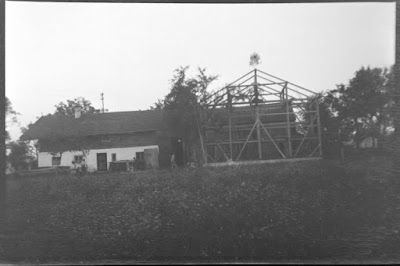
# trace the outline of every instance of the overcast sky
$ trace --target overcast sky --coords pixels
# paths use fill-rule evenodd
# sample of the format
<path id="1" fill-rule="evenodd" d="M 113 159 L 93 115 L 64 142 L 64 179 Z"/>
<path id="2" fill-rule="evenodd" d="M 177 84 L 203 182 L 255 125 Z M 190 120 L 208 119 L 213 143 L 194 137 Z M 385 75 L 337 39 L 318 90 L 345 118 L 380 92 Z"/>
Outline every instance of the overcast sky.
<path id="1" fill-rule="evenodd" d="M 20 136 L 19 126 L 25 126 L 42 115 L 55 112 L 54 104 L 81 96 L 91 101 L 94 107 L 101 108 L 100 92 L 104 92 L 105 106 L 110 111 L 144 110 L 168 93 L 173 72 L 176 67 L 190 65 L 194 74 L 197 66 L 206 67 L 209 74 L 219 74 L 219 79 L 211 89 L 217 89 L 250 71 L 249 60 L 251 53 L 256 52 L 262 57 L 259 69 L 317 92 L 334 89 L 336 84 L 346 83 L 361 66 L 388 67 L 394 63 L 395 31 L 395 3 L 261 4 L 153 4 L 69 3 L 6 2 L 6 93 L 19 115 L 20 125 L 10 128 L 11 137 L 17 140 Z"/>

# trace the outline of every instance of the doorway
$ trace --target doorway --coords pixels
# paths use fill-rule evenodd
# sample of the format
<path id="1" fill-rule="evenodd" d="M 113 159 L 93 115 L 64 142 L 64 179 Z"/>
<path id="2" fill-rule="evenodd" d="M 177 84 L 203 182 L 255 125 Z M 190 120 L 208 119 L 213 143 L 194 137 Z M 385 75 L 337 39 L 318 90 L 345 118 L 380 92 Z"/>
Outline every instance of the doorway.
<path id="1" fill-rule="evenodd" d="M 97 153 L 97 170 L 100 171 L 107 171 L 107 153 Z"/>
<path id="2" fill-rule="evenodd" d="M 182 166 L 184 163 L 184 155 L 183 142 L 182 138 L 171 138 L 171 141 L 172 151 L 175 155 L 175 159 L 176 163 L 178 166 Z"/>

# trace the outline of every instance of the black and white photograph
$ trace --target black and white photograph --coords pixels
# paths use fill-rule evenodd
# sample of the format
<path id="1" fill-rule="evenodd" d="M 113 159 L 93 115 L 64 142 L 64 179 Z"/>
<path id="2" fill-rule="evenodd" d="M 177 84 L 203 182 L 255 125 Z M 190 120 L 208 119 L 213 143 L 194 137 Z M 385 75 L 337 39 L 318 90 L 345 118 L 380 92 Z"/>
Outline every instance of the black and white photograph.
<path id="1" fill-rule="evenodd" d="M 0 264 L 36 265 L 71 264 L 224 264 L 228 263 L 305 264 L 391 264 L 400 262 L 400 100 L 396 39 L 400 18 L 400 2 L 336 2 L 332 1 L 289 3 L 283 1 L 208 3 L 113 1 L 7 1 L 3 2 L 4 113 L 5 125 L 4 177 L 0 185 Z"/>

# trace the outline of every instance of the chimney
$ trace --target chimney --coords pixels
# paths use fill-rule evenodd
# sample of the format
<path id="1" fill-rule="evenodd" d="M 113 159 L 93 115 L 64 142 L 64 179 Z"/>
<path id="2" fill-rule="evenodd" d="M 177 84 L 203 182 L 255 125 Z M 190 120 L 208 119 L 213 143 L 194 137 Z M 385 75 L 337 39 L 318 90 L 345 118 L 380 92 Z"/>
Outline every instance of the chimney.
<path id="1" fill-rule="evenodd" d="M 75 111 L 75 118 L 78 119 L 81 117 L 81 107 L 80 106 L 76 106 L 74 109 Z"/>

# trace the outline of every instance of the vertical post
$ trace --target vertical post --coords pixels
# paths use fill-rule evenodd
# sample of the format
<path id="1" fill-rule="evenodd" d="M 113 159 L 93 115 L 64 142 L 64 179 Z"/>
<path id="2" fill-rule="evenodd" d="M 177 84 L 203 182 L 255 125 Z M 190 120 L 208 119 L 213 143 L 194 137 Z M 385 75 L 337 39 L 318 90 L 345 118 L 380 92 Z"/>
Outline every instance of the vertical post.
<path id="1" fill-rule="evenodd" d="M 233 154 L 232 139 L 231 122 L 231 100 L 232 102 L 231 96 L 229 92 L 229 89 L 227 88 L 228 106 L 227 111 L 228 109 L 228 114 L 229 132 L 229 136 L 230 154 L 230 161 L 234 160 L 233 159 Z"/>
<path id="2" fill-rule="evenodd" d="M 260 123 L 259 112 L 258 108 L 260 107 L 256 106 L 256 113 L 257 133 L 258 149 L 258 155 L 260 160 L 262 159 L 262 155 L 261 142 L 261 138 Z"/>
<path id="3" fill-rule="evenodd" d="M 194 105 L 194 110 L 197 124 L 198 132 L 199 136 L 202 149 L 204 159 L 204 163 L 207 164 L 207 157 L 204 146 L 202 135 L 200 129 L 199 120 L 197 116 L 196 107 L 196 105 Z M 200 111 L 199 116 L 201 113 Z"/>
<path id="4" fill-rule="evenodd" d="M 320 119 L 319 106 L 319 102 L 317 99 L 316 103 L 317 107 L 316 110 L 317 108 L 317 125 L 318 133 L 319 147 L 320 155 L 322 158 L 322 146 L 321 129 Z"/>
<path id="5" fill-rule="evenodd" d="M 259 105 L 258 107 L 259 99 L 258 87 L 257 78 L 257 69 L 255 69 L 254 72 L 254 81 L 255 99 L 254 97 L 256 108 L 256 116 L 257 130 L 257 134 L 258 152 L 258 156 L 261 161 L 262 158 L 261 137 L 260 123 L 259 110 Z"/>
<path id="6" fill-rule="evenodd" d="M 99 95 L 101 95 L 102 107 L 102 111 L 104 114 L 104 93 L 103 92 Z"/>
<path id="7" fill-rule="evenodd" d="M 287 122 L 287 126 L 288 142 L 289 156 L 287 157 L 291 158 L 292 156 L 292 145 L 291 140 L 290 123 L 290 116 L 289 111 L 290 113 L 289 102 L 288 91 L 287 82 L 285 86 L 286 90 L 285 98 L 286 100 L 286 106 Z"/>
<path id="8" fill-rule="evenodd" d="M 254 69 L 254 95 L 255 95 L 254 99 L 256 106 L 258 106 L 259 94 L 258 90 L 257 75 L 257 69 Z"/>

